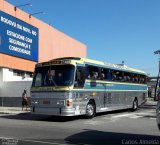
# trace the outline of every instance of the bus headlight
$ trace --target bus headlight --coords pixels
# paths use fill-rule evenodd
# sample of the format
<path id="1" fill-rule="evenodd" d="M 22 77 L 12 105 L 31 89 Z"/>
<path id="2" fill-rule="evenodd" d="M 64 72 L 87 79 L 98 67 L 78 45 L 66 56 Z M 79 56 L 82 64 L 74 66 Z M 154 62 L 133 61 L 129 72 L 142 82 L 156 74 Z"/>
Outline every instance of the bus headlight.
<path id="1" fill-rule="evenodd" d="M 33 105 L 35 105 L 39 104 L 39 101 L 38 100 L 35 100 L 31 101 L 32 106 Z"/>
<path id="2" fill-rule="evenodd" d="M 56 104 L 60 106 L 64 106 L 65 102 L 64 100 L 60 100 L 59 102 L 58 100 Z"/>

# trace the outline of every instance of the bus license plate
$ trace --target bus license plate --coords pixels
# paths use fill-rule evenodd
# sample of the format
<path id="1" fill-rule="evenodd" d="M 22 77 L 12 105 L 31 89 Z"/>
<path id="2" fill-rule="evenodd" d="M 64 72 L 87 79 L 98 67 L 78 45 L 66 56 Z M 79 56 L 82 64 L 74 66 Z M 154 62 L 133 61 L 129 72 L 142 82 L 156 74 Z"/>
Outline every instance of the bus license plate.
<path id="1" fill-rule="evenodd" d="M 44 103 L 42 104 L 50 104 L 50 101 L 46 100 L 42 102 Z"/>

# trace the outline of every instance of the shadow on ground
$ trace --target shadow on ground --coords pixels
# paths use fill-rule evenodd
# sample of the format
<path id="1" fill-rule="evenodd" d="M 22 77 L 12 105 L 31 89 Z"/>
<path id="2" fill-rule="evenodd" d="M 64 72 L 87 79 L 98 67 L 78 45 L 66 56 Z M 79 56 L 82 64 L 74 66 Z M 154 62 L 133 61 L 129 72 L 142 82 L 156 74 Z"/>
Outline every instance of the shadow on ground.
<path id="1" fill-rule="evenodd" d="M 125 133 L 109 132 L 94 130 L 92 130 L 84 129 L 82 132 L 74 134 L 63 139 L 36 139 L 28 140 L 30 139 L 22 140 L 18 141 L 19 144 L 24 145 L 22 144 L 28 145 L 32 144 L 37 145 L 41 142 L 41 144 L 55 144 L 76 145 L 146 145 L 144 144 L 153 145 L 159 145 L 160 143 L 160 136 L 149 135 L 139 134 Z"/>
<path id="2" fill-rule="evenodd" d="M 80 116 L 69 117 L 71 116 L 68 117 L 58 116 L 45 115 L 41 115 L 28 113 L 22 113 L 20 114 L 15 115 L 11 114 L 13 115 L 7 114 L 9 115 L 4 115 L 0 116 L 0 118 L 11 119 L 17 120 L 21 120 L 36 121 L 40 121 L 55 122 L 62 122 L 73 121 L 78 119 L 82 119 L 84 117 Z"/>
<path id="3" fill-rule="evenodd" d="M 68 137 L 65 139 L 66 143 L 71 144 L 77 145 L 81 144 L 100 145 L 105 145 L 110 144 L 114 145 L 129 144 L 151 144 L 149 145 L 156 144 L 160 144 L 160 136 L 143 135 L 137 134 L 133 134 L 119 133 L 109 132 L 105 132 L 94 130 L 83 130 L 85 131 Z"/>
<path id="4" fill-rule="evenodd" d="M 151 144 L 149 145 L 156 144 L 160 144 L 160 136 L 143 135 L 137 134 L 133 134 L 119 133 L 109 132 L 105 132 L 94 130 L 84 130 L 83 132 L 70 136 L 65 139 L 66 143 L 71 144 L 77 145 L 81 144 L 100 145 L 105 145 L 110 144 L 114 145 L 129 144 Z"/>

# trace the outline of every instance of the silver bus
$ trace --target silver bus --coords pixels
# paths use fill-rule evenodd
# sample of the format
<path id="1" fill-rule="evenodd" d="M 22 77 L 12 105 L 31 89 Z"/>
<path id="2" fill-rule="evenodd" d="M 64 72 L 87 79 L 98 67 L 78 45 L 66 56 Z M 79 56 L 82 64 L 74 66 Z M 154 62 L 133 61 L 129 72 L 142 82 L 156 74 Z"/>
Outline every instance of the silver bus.
<path id="1" fill-rule="evenodd" d="M 43 114 L 52 115 L 67 116 L 84 115 L 88 118 L 93 118 L 96 113 L 129 108 L 136 110 L 138 106 L 145 102 L 147 99 L 147 87 L 146 80 L 147 76 L 145 72 L 143 71 L 127 67 L 126 65 L 119 65 L 98 61 L 85 58 L 73 57 L 67 57 L 65 58 L 60 58 L 37 64 L 35 68 L 34 76 L 31 89 L 31 112 L 35 114 Z"/>

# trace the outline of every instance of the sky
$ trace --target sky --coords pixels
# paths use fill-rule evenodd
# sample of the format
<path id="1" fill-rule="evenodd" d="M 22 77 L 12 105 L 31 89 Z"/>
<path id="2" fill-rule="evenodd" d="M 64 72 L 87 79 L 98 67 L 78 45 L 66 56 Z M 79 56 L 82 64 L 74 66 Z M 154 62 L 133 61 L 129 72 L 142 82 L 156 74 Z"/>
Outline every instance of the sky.
<path id="1" fill-rule="evenodd" d="M 35 15 L 35 17 L 51 25 L 55 28 L 61 31 L 79 41 L 83 43 L 87 46 L 87 58 L 118 64 L 122 63 L 124 60 L 124 64 L 130 67 L 142 70 L 151 76 L 158 76 L 159 56 L 154 54 L 155 50 L 160 50 L 160 0 L 6 0 L 10 3 L 16 6 L 23 4 L 32 3 L 32 7 L 21 7 L 21 9 L 28 13 L 45 12 L 45 14 L 40 14 Z"/>

